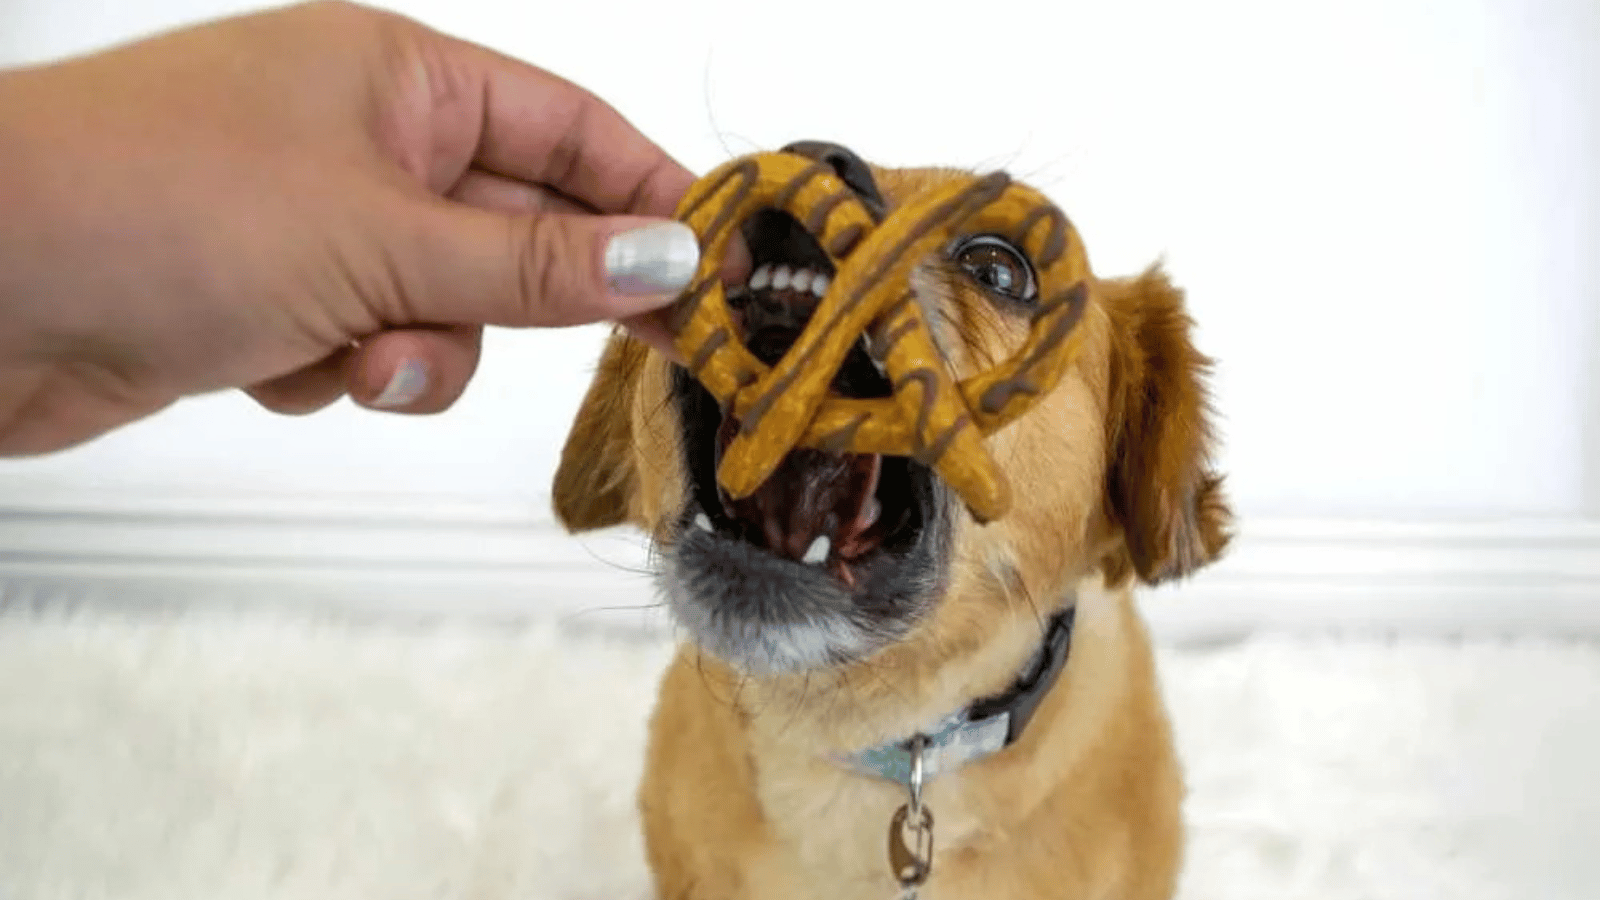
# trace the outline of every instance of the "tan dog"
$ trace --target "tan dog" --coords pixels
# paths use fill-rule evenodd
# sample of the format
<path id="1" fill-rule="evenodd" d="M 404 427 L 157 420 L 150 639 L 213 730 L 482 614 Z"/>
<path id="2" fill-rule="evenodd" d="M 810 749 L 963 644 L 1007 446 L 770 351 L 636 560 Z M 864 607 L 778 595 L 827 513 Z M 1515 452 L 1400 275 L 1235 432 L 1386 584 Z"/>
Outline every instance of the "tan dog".
<path id="1" fill-rule="evenodd" d="M 926 900 L 1031 900 L 1035 898 L 1169 898 L 1180 866 L 1182 783 L 1144 629 L 1129 589 L 1187 575 L 1219 556 L 1231 517 L 1209 458 L 1211 443 L 1203 377 L 1208 362 L 1192 347 L 1181 295 L 1158 269 L 1132 279 L 1091 280 L 1083 349 L 1062 383 L 1035 409 L 987 441 L 1016 492 L 1010 514 L 988 526 L 978 526 L 929 471 L 908 460 L 795 450 L 755 495 L 734 502 L 717 489 L 714 472 L 729 429 L 715 401 L 680 368 L 625 336 L 611 339 L 570 436 L 554 485 L 556 512 L 572 532 L 630 523 L 646 530 L 659 551 L 662 590 L 687 636 L 662 684 L 640 798 L 649 862 L 662 900 L 885 900 L 898 894 L 888 847 L 907 836 L 890 821 L 907 802 L 911 753 L 921 746 L 925 806 L 933 814 L 931 871 L 917 894 Z M 1026 332 L 1033 273 L 1024 253 L 992 237 L 968 236 L 922 264 L 913 285 L 957 378 L 1012 352 Z M 763 212 L 744 227 L 756 264 L 749 287 L 729 293 L 752 351 L 771 365 L 803 327 L 830 266 L 793 217 Z M 872 169 L 839 146 L 806 143 L 797 150 L 828 162 L 863 201 L 888 209 L 950 171 Z M 832 386 L 846 396 L 881 396 L 890 389 L 868 354 L 854 350 Z"/>

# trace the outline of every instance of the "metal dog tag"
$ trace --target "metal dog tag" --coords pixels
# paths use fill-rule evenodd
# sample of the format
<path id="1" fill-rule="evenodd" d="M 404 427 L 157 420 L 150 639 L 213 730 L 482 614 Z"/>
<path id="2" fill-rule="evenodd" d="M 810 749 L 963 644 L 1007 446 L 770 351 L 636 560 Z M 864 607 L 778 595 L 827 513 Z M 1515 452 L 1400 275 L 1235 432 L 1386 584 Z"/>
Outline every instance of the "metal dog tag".
<path id="1" fill-rule="evenodd" d="M 900 900 L 915 900 L 918 890 L 926 881 L 931 872 L 934 819 L 930 810 L 922 805 L 918 819 L 911 819 L 910 804 L 901 806 L 893 816 L 888 833 L 888 853 L 891 870 L 901 889 Z"/>

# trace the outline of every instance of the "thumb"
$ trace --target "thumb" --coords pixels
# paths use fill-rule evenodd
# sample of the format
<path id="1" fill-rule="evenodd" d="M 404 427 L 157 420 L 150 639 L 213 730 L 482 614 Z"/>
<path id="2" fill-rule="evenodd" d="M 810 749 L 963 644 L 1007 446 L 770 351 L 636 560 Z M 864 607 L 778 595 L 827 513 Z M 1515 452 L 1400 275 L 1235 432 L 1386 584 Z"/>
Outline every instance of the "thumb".
<path id="1" fill-rule="evenodd" d="M 401 268 L 422 283 L 402 286 L 409 316 L 416 320 L 521 327 L 558 327 L 629 318 L 669 305 L 692 280 L 701 259 L 695 232 L 677 221 L 635 216 L 608 216 L 571 212 L 532 212 L 513 214 L 446 202 L 430 218 L 421 250 Z"/>

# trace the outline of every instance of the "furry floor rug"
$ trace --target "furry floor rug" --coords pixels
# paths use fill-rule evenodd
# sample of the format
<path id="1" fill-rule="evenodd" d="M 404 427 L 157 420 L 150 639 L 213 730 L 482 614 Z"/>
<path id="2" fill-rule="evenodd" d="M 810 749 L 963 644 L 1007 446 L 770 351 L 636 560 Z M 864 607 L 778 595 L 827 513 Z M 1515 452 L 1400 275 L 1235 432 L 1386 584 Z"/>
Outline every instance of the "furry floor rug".
<path id="1" fill-rule="evenodd" d="M 0 899 L 154 899 L 619 900 L 649 896 L 632 810 L 644 722 L 668 648 L 655 639 L 577 633 L 552 624 L 519 627 L 367 625 L 252 613 L 128 616 L 13 613 L 0 615 Z M 1398 900 L 1592 900 L 1600 895 L 1600 647 L 1544 641 L 1437 643 L 1262 638 L 1233 646 L 1163 650 L 1161 663 L 1189 774 L 1192 841 L 1182 896 L 1187 900 L 1394 898 Z"/>

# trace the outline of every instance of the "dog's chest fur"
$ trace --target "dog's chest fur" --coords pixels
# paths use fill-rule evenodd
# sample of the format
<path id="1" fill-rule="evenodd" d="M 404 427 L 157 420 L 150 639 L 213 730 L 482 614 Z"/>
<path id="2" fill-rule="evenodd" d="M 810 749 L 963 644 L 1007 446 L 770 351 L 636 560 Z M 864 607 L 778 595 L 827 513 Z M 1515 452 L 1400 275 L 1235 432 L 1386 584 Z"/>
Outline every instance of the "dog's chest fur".
<path id="1" fill-rule="evenodd" d="M 849 734 L 855 746 L 869 730 L 865 722 L 845 713 L 831 728 L 798 727 L 778 707 L 758 717 L 750 737 L 755 794 L 767 822 L 767 846 L 749 860 L 746 876 L 754 898 L 825 897 L 831 900 L 882 900 L 898 896 L 887 859 L 891 816 L 909 799 L 903 786 L 857 774 L 828 759 L 827 752 L 813 745 L 798 746 L 791 740 L 795 734 Z M 958 769 L 932 781 L 924 796 L 935 817 L 935 848 L 941 875 L 920 891 L 921 900 L 963 900 L 991 896 L 986 889 L 993 881 L 973 878 L 975 866 L 987 867 L 994 817 L 993 801 L 972 789 L 971 769 Z M 945 666 L 913 703 L 903 698 L 872 717 L 876 730 L 909 734 L 973 700 L 973 684 L 999 686 L 1014 675 L 1037 647 L 1038 625 L 1031 619 L 1019 619 L 969 659 Z"/>
<path id="2" fill-rule="evenodd" d="M 821 762 L 788 760 L 798 768 L 763 778 L 758 771 L 758 797 L 770 817 L 771 841 L 750 860 L 747 876 L 752 897 L 826 897 L 832 900 L 887 900 L 898 895 L 890 874 L 887 846 L 891 816 L 905 801 L 904 790 L 894 785 L 869 781 Z M 936 814 L 935 836 L 945 853 L 954 848 L 968 847 L 983 837 L 977 808 L 964 797 L 959 773 L 931 786 L 926 801 Z M 965 900 L 966 895 L 937 880 L 919 893 L 922 900 Z"/>

